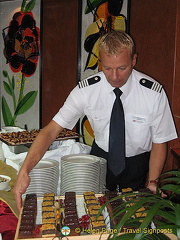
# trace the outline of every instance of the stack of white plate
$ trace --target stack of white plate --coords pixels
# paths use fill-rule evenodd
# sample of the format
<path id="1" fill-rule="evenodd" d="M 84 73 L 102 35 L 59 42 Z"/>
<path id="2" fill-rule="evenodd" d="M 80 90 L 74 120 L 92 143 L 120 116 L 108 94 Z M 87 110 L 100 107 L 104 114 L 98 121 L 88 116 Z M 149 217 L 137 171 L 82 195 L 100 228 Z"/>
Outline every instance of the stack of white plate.
<path id="1" fill-rule="evenodd" d="M 105 193 L 106 187 L 106 181 L 107 165 L 107 160 L 103 158 L 100 158 L 99 156 L 100 166 L 100 176 L 99 189 L 99 193 Z"/>
<path id="2" fill-rule="evenodd" d="M 56 161 L 51 159 L 43 159 L 36 165 L 30 173 L 29 175 L 31 179 L 30 184 L 27 189 L 26 192 L 26 194 L 32 193 L 36 193 L 38 197 L 42 197 L 44 194 L 45 193 L 53 193 L 57 194 L 57 189 L 59 177 L 59 162 Z"/>
<path id="3" fill-rule="evenodd" d="M 64 193 L 70 191 L 75 191 L 77 195 L 78 194 L 80 195 L 82 194 L 86 191 L 94 191 L 95 193 L 99 193 L 100 171 L 100 159 L 92 155 L 84 154 L 73 154 L 71 155 L 67 155 L 62 157 L 61 160 L 61 185 L 60 189 L 61 195 L 62 195 L 66 194 Z"/>

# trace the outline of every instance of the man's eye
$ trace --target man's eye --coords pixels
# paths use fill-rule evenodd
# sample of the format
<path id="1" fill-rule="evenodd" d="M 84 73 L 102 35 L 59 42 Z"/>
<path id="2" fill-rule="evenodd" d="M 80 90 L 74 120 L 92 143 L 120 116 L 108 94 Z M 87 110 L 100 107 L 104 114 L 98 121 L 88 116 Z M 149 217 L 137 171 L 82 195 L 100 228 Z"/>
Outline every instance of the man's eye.
<path id="1" fill-rule="evenodd" d="M 125 67 L 121 67 L 117 69 L 121 70 L 125 70 L 127 68 Z"/>

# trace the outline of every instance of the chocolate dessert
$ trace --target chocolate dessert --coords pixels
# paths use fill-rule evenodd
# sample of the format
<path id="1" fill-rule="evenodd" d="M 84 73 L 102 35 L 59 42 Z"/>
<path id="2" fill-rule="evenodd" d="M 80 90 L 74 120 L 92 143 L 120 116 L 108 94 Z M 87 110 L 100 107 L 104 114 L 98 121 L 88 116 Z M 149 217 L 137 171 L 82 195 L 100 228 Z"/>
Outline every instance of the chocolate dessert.
<path id="1" fill-rule="evenodd" d="M 22 212 L 20 225 L 19 230 L 19 237 L 22 238 L 26 238 L 31 237 L 33 236 L 33 232 L 35 228 L 36 223 L 37 207 L 37 198 L 36 194 L 27 194 L 24 201 L 23 208 Z"/>
<path id="2" fill-rule="evenodd" d="M 64 226 L 66 226 L 70 227 L 71 231 L 70 235 L 80 235 L 80 233 L 76 233 L 75 230 L 75 229 L 80 227 L 78 218 L 76 202 L 76 193 L 74 192 L 67 192 L 65 193 L 64 206 Z"/>

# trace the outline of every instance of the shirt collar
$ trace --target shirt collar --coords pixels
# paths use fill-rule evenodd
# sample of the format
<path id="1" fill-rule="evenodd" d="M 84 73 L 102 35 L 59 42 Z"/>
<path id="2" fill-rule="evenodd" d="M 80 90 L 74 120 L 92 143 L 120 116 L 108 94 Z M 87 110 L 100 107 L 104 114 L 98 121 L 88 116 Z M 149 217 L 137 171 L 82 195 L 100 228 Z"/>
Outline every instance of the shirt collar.
<path id="1" fill-rule="evenodd" d="M 131 89 L 132 81 L 132 72 L 128 79 L 126 83 L 120 88 L 123 93 L 124 96 L 126 97 L 129 93 Z"/>
<path id="2" fill-rule="evenodd" d="M 126 83 L 121 87 L 120 88 L 120 89 L 123 93 L 124 97 L 126 97 L 130 91 L 132 82 L 132 72 L 128 79 Z M 111 93 L 114 89 L 115 88 L 111 86 L 107 80 L 104 74 L 105 73 L 103 73 L 105 81 L 104 81 L 107 92 L 107 93 Z"/>

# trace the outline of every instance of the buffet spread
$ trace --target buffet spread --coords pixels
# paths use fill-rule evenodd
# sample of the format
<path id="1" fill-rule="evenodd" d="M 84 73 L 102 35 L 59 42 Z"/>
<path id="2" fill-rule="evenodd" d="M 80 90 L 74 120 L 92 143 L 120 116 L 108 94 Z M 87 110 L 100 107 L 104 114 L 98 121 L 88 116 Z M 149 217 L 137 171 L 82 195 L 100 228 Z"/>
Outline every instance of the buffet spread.
<path id="1" fill-rule="evenodd" d="M 5 143 L 10 146 L 15 146 L 28 144 L 33 142 L 38 134 L 41 130 L 29 130 L 31 131 L 24 130 L 26 131 L 10 132 L 4 132 L 0 133 L 0 141 L 4 142 Z M 70 130 L 65 129 L 60 133 L 59 133 L 55 140 L 56 141 L 71 139 L 75 138 L 79 138 L 80 136 L 79 134 L 75 132 Z"/>

